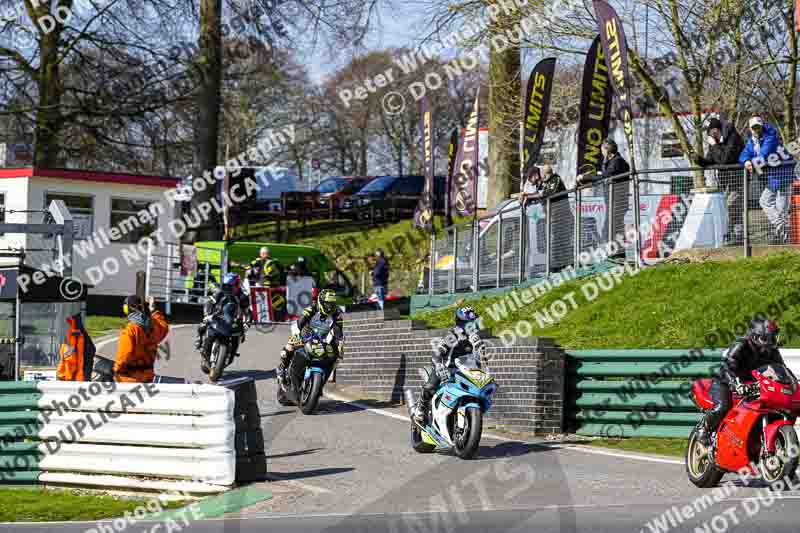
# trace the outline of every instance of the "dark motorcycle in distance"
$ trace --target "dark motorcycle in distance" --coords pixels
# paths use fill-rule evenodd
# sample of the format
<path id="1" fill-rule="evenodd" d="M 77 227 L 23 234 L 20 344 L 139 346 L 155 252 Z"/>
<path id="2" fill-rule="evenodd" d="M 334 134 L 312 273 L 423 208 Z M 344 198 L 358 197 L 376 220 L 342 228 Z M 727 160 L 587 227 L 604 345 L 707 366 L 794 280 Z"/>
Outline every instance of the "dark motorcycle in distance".
<path id="1" fill-rule="evenodd" d="M 231 364 L 239 347 L 244 341 L 247 327 L 241 316 L 239 306 L 233 302 L 229 302 L 223 305 L 222 309 L 211 317 L 206 334 L 213 338 L 208 359 L 206 359 L 205 354 L 201 354 L 201 370 L 208 375 L 211 382 L 215 383 L 220 379 L 225 368 Z"/>
<path id="2" fill-rule="evenodd" d="M 278 383 L 277 400 L 283 406 L 297 405 L 303 414 L 310 415 L 315 411 L 324 386 L 334 370 L 338 359 L 333 356 L 332 344 L 333 338 L 333 323 L 330 319 L 307 326 L 301 333 L 298 328 L 296 322 L 292 325 L 292 335 L 299 340 L 302 344 L 295 349 L 287 369 L 288 383 Z"/>

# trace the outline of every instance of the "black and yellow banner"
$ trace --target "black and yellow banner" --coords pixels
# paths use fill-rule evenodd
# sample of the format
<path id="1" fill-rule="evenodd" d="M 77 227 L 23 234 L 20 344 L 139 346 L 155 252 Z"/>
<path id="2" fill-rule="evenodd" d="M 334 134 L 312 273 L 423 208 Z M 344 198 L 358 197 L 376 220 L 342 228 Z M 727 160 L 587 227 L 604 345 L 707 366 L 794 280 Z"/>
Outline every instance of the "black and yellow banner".
<path id="1" fill-rule="evenodd" d="M 468 120 L 459 148 L 455 162 L 453 179 L 451 185 L 453 206 L 457 214 L 466 216 L 475 214 L 477 207 L 477 181 L 479 170 L 479 106 L 480 94 L 477 90 L 473 109 Z"/>
<path id="2" fill-rule="evenodd" d="M 422 228 L 428 231 L 432 231 L 433 211 L 433 195 L 434 165 L 435 163 L 433 129 L 433 112 L 427 97 L 423 97 L 421 104 L 422 118 L 422 130 L 424 162 L 425 182 L 424 189 L 414 214 L 414 223 L 415 227 Z"/>
<path id="3" fill-rule="evenodd" d="M 577 174 L 595 174 L 600 168 L 602 160 L 601 143 L 607 137 L 609 132 L 612 95 L 608 69 L 599 34 L 592 44 L 587 55 L 583 73 L 577 145 Z"/>
<path id="4" fill-rule="evenodd" d="M 451 135 L 448 151 L 448 172 L 446 180 L 445 207 L 446 226 L 452 225 L 451 198 L 451 181 L 453 177 L 458 146 L 458 129 L 454 129 Z"/>
<path id="5" fill-rule="evenodd" d="M 606 64 L 610 72 L 610 79 L 619 103 L 618 118 L 622 122 L 628 145 L 628 155 L 631 171 L 635 170 L 633 122 L 631 90 L 632 79 L 629 70 L 627 56 L 627 44 L 622 23 L 615 10 L 606 2 L 602 0 L 593 0 L 594 7 L 605 57 Z"/>
<path id="6" fill-rule="evenodd" d="M 523 132 L 522 168 L 523 178 L 528 175 L 529 170 L 538 160 L 542 145 L 545 132 L 554 78 L 556 58 L 548 58 L 539 62 L 532 71 L 528 82 L 525 101 Z"/>

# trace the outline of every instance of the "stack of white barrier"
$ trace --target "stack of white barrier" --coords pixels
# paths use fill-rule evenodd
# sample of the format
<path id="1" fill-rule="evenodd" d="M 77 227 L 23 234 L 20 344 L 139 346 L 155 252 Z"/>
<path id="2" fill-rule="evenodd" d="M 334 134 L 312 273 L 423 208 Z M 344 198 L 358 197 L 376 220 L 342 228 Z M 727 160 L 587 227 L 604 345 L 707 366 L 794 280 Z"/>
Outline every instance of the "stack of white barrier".
<path id="1" fill-rule="evenodd" d="M 235 424 L 234 419 L 235 399 L 233 390 L 213 385 L 167 384 L 41 382 L 36 385 L 41 393 L 38 403 L 40 426 L 37 431 L 39 459 L 39 483 L 49 483 L 160 490 L 171 488 L 188 492 L 206 493 L 223 491 L 236 482 Z"/>

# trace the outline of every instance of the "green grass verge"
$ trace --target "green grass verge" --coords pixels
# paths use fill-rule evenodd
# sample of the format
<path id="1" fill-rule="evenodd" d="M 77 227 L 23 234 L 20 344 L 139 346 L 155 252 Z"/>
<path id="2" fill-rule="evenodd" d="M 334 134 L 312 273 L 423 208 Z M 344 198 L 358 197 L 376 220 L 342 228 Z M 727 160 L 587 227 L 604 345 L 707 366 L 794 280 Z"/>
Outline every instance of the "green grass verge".
<path id="1" fill-rule="evenodd" d="M 112 333 L 116 333 L 125 327 L 127 319 L 123 317 L 101 316 L 87 316 L 86 319 L 85 327 L 90 336 L 94 338 Z"/>
<path id="2" fill-rule="evenodd" d="M 624 439 L 608 439 L 602 438 L 592 440 L 586 444 L 593 446 L 627 451 L 676 457 L 683 457 L 686 449 L 687 439 L 667 438 L 658 438 L 632 437 Z"/>
<path id="3" fill-rule="evenodd" d="M 517 328 L 521 335 L 552 337 L 562 346 L 574 349 L 607 348 L 690 348 L 707 346 L 707 335 L 714 334 L 719 339 L 711 344 L 716 347 L 726 346 L 737 324 L 746 324 L 755 313 L 762 312 L 780 321 L 783 346 L 800 347 L 800 302 L 788 298 L 800 289 L 800 254 L 783 253 L 770 256 L 729 261 L 663 265 L 645 269 L 632 276 L 627 275 L 616 285 L 589 301 L 582 287 L 599 277 L 579 279 L 563 283 L 529 303 L 500 316 L 498 306 L 505 296 L 486 297 L 469 302 L 483 318 L 484 325 L 498 335 L 505 330 Z M 448 308 L 416 314 L 413 318 L 424 320 L 433 328 L 451 327 L 456 303 Z M 543 318 L 540 324 L 535 318 L 559 309 L 557 301 L 563 299 L 567 311 L 557 323 L 551 324 Z M 520 320 L 530 321 L 531 329 L 519 325 Z M 574 306 L 564 297 L 574 297 Z"/>
<path id="4" fill-rule="evenodd" d="M 34 488 L 16 488 L 12 489 L 0 489 L 0 522 L 20 522 L 97 520 L 121 516 L 127 511 L 133 511 L 148 501 L 144 499 L 124 499 L 111 496 L 81 493 L 77 491 Z M 162 504 L 163 508 L 175 509 L 184 506 L 185 502 L 176 501 Z"/>

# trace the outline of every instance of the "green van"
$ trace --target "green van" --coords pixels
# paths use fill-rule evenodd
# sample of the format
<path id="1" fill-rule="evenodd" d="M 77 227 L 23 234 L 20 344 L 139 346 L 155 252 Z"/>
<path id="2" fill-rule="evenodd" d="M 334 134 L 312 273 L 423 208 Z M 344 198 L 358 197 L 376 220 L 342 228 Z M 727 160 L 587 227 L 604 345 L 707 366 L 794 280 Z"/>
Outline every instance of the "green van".
<path id="1" fill-rule="evenodd" d="M 300 257 L 304 258 L 317 287 L 334 289 L 342 305 L 352 305 L 353 287 L 346 275 L 337 269 L 335 263 L 314 247 L 299 245 L 244 241 L 206 241 L 194 243 L 197 253 L 198 270 L 202 271 L 202 266 L 207 260 L 212 280 L 219 280 L 222 268 L 223 250 L 227 253 L 228 271 L 238 273 L 244 278 L 246 269 L 251 261 L 259 257 L 260 248 L 265 246 L 269 248 L 271 257 L 280 263 L 284 271 Z"/>

